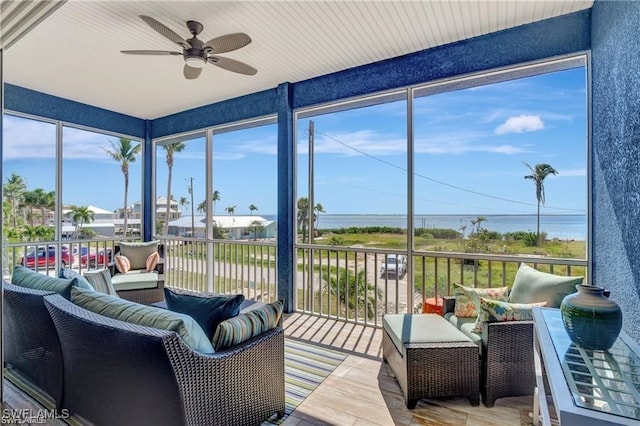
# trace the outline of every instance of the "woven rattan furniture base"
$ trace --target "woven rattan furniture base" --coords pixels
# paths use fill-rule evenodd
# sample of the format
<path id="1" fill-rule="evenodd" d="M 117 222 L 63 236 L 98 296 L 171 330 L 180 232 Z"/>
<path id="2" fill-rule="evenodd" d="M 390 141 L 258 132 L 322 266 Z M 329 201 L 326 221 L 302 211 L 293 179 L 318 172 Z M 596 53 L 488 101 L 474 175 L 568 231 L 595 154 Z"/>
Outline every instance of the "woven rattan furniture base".
<path id="1" fill-rule="evenodd" d="M 432 398 L 458 396 L 468 397 L 471 404 L 475 406 L 479 405 L 480 397 L 479 380 L 480 376 L 479 365 L 479 347 L 471 342 L 447 342 L 405 343 L 402 348 L 398 349 L 385 329 L 383 335 L 383 357 L 395 375 L 404 394 L 406 406 L 410 409 L 414 408 L 419 400 L 423 398 Z"/>

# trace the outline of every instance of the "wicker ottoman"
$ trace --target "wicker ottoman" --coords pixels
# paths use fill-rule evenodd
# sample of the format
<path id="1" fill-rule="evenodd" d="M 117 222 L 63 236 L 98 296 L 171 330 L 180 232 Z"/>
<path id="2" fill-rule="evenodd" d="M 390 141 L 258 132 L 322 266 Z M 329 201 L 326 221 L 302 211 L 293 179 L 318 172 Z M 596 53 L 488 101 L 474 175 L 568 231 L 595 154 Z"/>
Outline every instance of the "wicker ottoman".
<path id="1" fill-rule="evenodd" d="M 410 409 L 414 408 L 420 399 L 430 397 L 440 397 L 463 396 L 468 397 L 472 405 L 479 406 L 479 386 L 480 366 L 479 348 L 464 334 L 443 318 L 436 314 L 388 314 L 383 317 L 383 356 L 395 375 L 404 394 L 406 406 Z"/>

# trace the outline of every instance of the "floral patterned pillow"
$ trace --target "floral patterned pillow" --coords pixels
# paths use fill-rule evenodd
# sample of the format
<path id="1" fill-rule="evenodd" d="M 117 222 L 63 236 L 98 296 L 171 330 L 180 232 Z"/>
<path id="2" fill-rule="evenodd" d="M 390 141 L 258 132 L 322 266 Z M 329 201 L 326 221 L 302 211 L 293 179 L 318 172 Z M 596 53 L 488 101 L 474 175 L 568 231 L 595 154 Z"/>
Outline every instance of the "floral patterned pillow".
<path id="1" fill-rule="evenodd" d="M 508 300 L 508 287 L 490 288 L 473 288 L 464 286 L 457 284 L 453 284 L 456 286 L 454 294 L 455 298 L 455 307 L 454 314 L 459 318 L 472 318 L 477 317 L 480 307 L 480 298 L 482 297 L 495 300 L 506 301 Z"/>
<path id="2" fill-rule="evenodd" d="M 483 322 L 525 321 L 533 319 L 532 308 L 536 306 L 542 307 L 547 305 L 547 302 L 531 303 L 532 304 L 520 303 L 509 303 L 505 301 L 493 300 L 481 297 L 480 300 L 480 308 L 475 325 L 471 332 L 478 333 L 482 333 L 482 328 Z"/>

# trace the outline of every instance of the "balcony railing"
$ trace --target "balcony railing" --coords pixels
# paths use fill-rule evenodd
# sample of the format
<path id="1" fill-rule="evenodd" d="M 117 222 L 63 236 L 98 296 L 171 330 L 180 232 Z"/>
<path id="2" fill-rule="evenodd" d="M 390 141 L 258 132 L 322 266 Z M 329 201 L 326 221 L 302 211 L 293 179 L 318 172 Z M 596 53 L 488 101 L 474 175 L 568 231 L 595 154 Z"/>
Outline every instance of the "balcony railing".
<path id="1" fill-rule="evenodd" d="M 294 285 L 295 307 L 297 311 L 379 327 L 384 314 L 418 311 L 426 298 L 453 294 L 455 283 L 476 287 L 511 286 L 520 263 L 525 262 L 542 271 L 569 276 L 587 276 L 587 260 L 552 258 L 541 256 L 415 251 L 411 253 L 401 250 L 344 247 L 301 244 L 297 246 Z M 167 286 L 195 291 L 245 295 L 248 299 L 269 302 L 277 299 L 276 243 L 259 241 L 215 240 L 207 242 L 201 239 L 160 237 L 165 246 L 165 282 Z M 114 247 L 122 238 L 61 242 L 11 243 L 6 252 L 5 265 L 22 264 L 52 276 L 63 263 L 81 272 L 87 269 L 107 267 Z M 397 266 L 398 273 L 394 273 L 390 267 L 382 268 L 389 260 L 391 255 L 402 256 L 408 260 L 406 264 Z M 4 271 L 6 277 L 12 271 Z"/>

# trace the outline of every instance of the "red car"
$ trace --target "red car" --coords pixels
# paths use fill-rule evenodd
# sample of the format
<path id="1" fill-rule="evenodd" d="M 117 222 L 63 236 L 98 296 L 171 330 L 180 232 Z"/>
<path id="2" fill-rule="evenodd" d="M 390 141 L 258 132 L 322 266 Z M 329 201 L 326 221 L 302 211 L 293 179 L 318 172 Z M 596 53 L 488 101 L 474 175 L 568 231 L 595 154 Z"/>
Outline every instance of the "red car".
<path id="1" fill-rule="evenodd" d="M 109 264 L 112 260 L 112 249 L 108 248 L 105 255 L 105 250 L 101 250 L 96 253 L 83 254 L 80 261 L 82 266 L 87 266 L 91 268 L 95 268 L 99 265 L 105 265 Z"/>
<path id="2" fill-rule="evenodd" d="M 21 258 L 20 264 L 26 267 L 30 268 L 50 266 L 55 266 L 57 248 L 54 246 L 45 247 L 41 247 L 33 248 L 34 247 L 29 248 L 25 256 Z M 67 246 L 61 246 L 61 265 L 63 266 L 72 265 L 74 259 Z"/>

